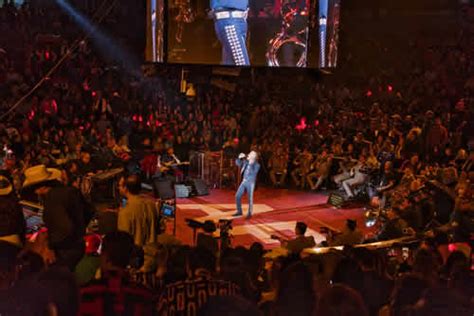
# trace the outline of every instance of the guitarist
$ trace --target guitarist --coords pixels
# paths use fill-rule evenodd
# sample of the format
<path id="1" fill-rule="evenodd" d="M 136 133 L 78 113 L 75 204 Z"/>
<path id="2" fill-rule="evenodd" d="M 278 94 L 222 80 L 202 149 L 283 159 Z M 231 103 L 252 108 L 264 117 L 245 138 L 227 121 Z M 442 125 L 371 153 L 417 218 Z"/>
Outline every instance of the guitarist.
<path id="1" fill-rule="evenodd" d="M 161 157 L 161 163 L 162 169 L 161 171 L 166 173 L 170 173 L 176 177 L 182 177 L 184 174 L 180 167 L 183 164 L 177 156 L 175 155 L 173 147 L 169 147 L 168 149 L 167 147 L 166 153 L 162 156 Z"/>

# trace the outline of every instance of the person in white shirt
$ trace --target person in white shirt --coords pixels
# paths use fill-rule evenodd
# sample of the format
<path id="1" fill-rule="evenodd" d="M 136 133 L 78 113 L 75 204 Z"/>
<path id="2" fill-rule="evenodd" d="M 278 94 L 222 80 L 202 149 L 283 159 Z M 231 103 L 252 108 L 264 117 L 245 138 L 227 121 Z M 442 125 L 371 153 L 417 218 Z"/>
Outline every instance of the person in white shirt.
<path id="1" fill-rule="evenodd" d="M 353 189 L 358 186 L 364 183 L 368 180 L 368 173 L 366 163 L 366 157 L 361 154 L 358 162 L 350 171 L 351 178 L 346 180 L 342 181 L 342 185 L 346 193 L 348 198 L 353 198 L 354 196 Z"/>

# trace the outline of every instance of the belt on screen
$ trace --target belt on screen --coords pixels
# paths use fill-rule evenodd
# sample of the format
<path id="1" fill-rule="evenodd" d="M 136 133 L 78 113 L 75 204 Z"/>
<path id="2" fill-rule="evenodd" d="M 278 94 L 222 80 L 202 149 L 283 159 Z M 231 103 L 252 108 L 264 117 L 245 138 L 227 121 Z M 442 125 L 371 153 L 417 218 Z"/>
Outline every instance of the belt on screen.
<path id="1" fill-rule="evenodd" d="M 216 20 L 232 18 L 246 18 L 247 16 L 247 11 L 220 11 L 214 13 L 214 16 Z"/>

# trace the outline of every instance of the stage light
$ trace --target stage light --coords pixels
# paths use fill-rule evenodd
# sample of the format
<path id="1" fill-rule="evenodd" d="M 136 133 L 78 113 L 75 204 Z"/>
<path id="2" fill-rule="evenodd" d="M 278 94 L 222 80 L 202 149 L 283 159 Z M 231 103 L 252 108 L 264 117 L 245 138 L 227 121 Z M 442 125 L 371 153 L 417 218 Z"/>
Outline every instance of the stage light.
<path id="1" fill-rule="evenodd" d="M 111 38 L 97 28 L 90 19 L 86 17 L 64 0 L 56 0 L 56 2 L 65 12 L 69 14 L 80 27 L 84 29 L 84 30 L 96 47 L 102 54 L 104 58 L 120 62 L 126 70 L 132 74 L 139 76 L 141 75 L 141 69 L 140 64 L 136 58 L 128 53 L 122 48 Z"/>
<path id="2" fill-rule="evenodd" d="M 28 115 L 28 118 L 30 121 L 34 119 L 35 115 L 35 111 L 33 110 L 31 110 Z"/>
<path id="3" fill-rule="evenodd" d="M 300 120 L 299 124 L 296 127 L 295 126 L 296 130 L 300 131 L 304 130 L 308 127 L 306 123 L 306 117 L 302 117 Z"/>
<path id="4" fill-rule="evenodd" d="M 196 92 L 192 83 L 188 84 L 188 87 L 186 93 L 186 97 L 189 98 L 194 98 L 196 96 Z"/>
<path id="5" fill-rule="evenodd" d="M 371 97 L 373 94 L 371 90 L 368 90 L 366 94 L 367 97 Z"/>
<path id="6" fill-rule="evenodd" d="M 390 94 L 393 90 L 393 87 L 390 85 L 387 86 L 387 90 Z"/>

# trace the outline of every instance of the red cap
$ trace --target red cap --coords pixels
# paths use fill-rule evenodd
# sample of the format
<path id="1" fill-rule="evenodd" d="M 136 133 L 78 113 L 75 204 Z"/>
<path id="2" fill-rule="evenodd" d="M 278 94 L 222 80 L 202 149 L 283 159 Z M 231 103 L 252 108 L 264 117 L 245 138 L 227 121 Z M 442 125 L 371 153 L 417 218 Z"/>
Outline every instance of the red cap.
<path id="1" fill-rule="evenodd" d="M 99 235 L 95 234 L 89 234 L 91 235 L 87 235 L 84 237 L 85 243 L 85 253 L 89 255 L 97 253 L 101 244 L 101 238 Z"/>

